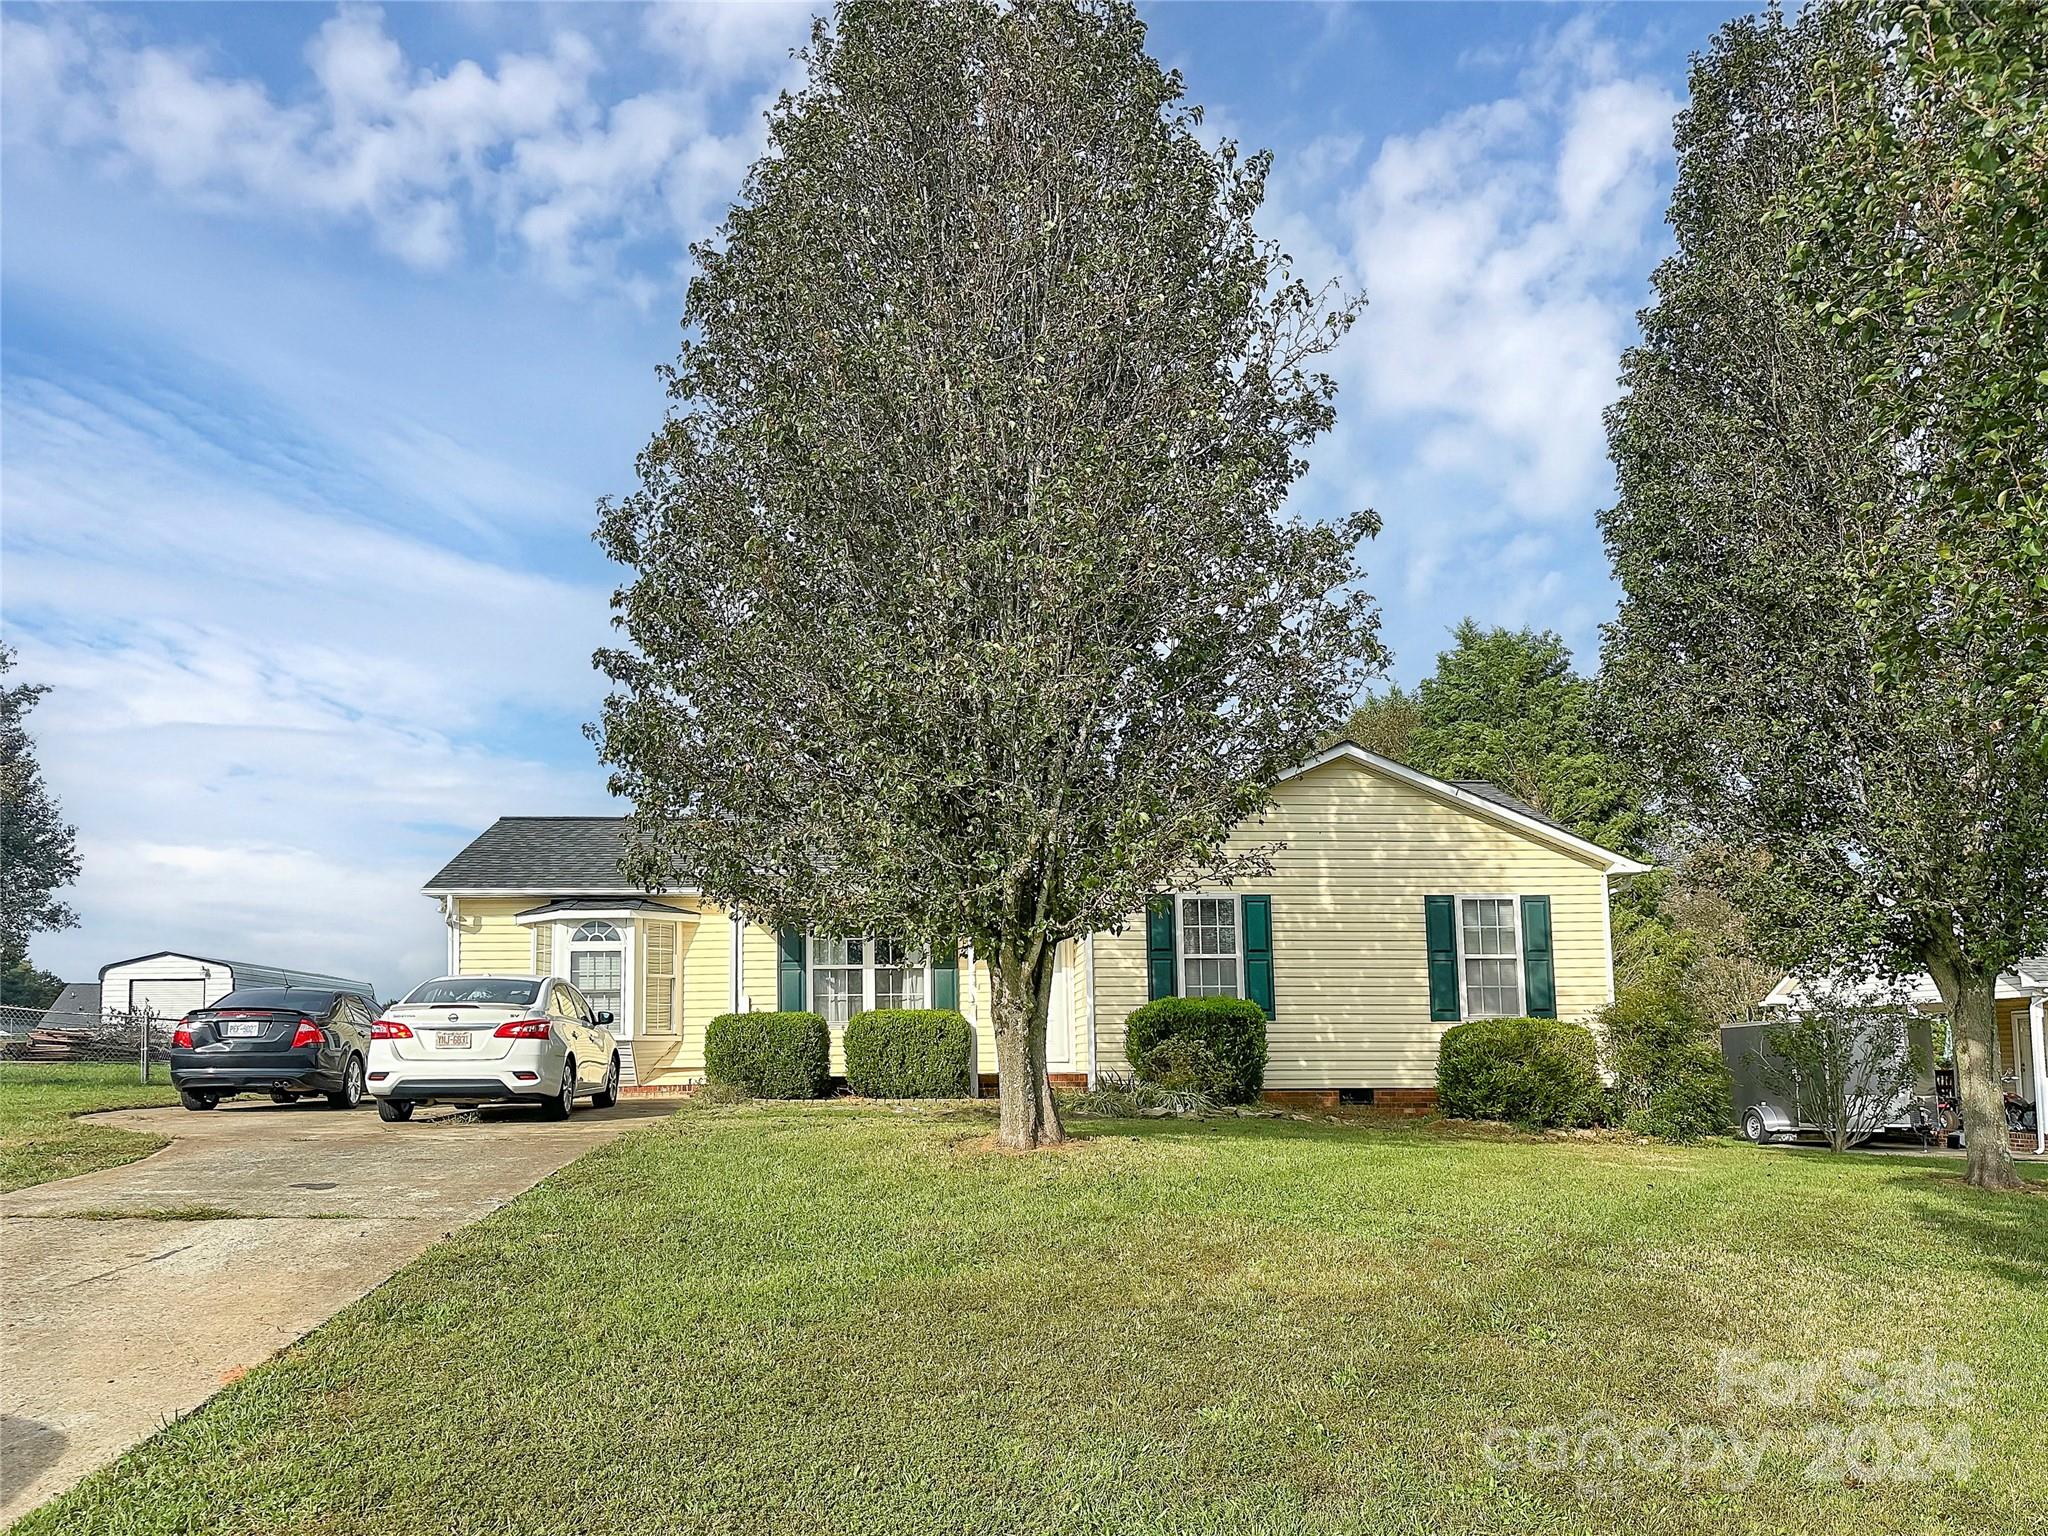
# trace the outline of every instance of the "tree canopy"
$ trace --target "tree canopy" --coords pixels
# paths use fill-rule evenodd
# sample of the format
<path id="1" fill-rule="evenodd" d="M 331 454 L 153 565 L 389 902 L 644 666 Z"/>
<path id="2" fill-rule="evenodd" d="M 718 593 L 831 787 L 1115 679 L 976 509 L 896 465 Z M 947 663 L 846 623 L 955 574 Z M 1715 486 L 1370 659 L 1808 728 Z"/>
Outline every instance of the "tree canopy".
<path id="1" fill-rule="evenodd" d="M 1332 424 L 1334 384 L 1316 365 L 1357 313 L 1354 299 L 1305 283 L 1255 227 L 1270 157 L 1205 143 L 1179 77 L 1150 58 L 1135 10 L 1119 0 L 849 0 L 811 35 L 803 84 L 772 112 L 769 145 L 716 238 L 697 247 L 667 420 L 638 459 L 639 488 L 600 509 L 600 543 L 632 573 L 614 601 L 625 644 L 598 657 L 616 685 L 597 733 L 614 791 L 632 800 L 629 868 L 642 881 L 689 884 L 763 922 L 971 943 L 991 970 L 1006 1145 L 1058 1139 L 1043 1061 L 1045 995 L 1058 940 L 1120 923 L 1154 891 L 1258 868 L 1259 855 L 1222 847 L 1380 660 L 1376 609 L 1360 588 L 1355 549 L 1378 526 L 1369 512 L 1309 525 L 1279 515 L 1309 443 Z"/>
<path id="2" fill-rule="evenodd" d="M 58 894 L 76 878 L 80 869 L 74 828 L 63 820 L 61 809 L 43 781 L 34 743 L 26 728 L 26 717 L 47 690 L 47 686 L 5 681 L 16 664 L 13 649 L 0 644 L 0 964 L 16 977 L 15 986 L 30 985 L 37 974 L 25 965 L 29 942 L 35 934 L 75 926 L 77 916 Z"/>
<path id="3" fill-rule="evenodd" d="M 1833 60 L 1873 46 L 1844 11 L 1820 6 L 1793 22 L 1775 14 L 1729 22 L 1693 69 L 1691 102 L 1677 123 L 1678 176 L 1669 214 L 1678 249 L 1655 273 L 1656 302 L 1642 316 L 1642 342 L 1624 357 L 1624 393 L 1607 418 L 1620 495 L 1600 521 L 1625 596 L 1606 642 L 1603 670 L 1620 747 L 1709 850 L 1728 850 L 1720 873 L 1755 935 L 1784 966 L 1928 970 L 1954 1009 L 1973 1180 L 1994 1185 L 2011 1182 L 1991 1055 L 1991 986 L 1999 970 L 2048 939 L 2048 775 L 2009 727 L 1997 644 L 1967 627 L 1928 625 L 1921 592 L 1942 555 L 1938 533 L 1917 518 L 1944 442 L 1940 433 L 1898 435 L 1898 408 L 1874 354 L 1852 329 L 1833 326 L 1793 281 L 1795 230 L 1783 212 L 1834 126 L 1817 84 Z"/>

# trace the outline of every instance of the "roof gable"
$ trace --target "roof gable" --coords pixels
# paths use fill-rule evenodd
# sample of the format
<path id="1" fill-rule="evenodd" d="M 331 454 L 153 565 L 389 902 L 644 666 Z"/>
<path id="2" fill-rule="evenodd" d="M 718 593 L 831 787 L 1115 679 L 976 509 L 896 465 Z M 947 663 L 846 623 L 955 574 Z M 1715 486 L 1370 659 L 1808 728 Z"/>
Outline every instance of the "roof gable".
<path id="1" fill-rule="evenodd" d="M 1597 865 L 1610 874 L 1642 873 L 1650 867 L 1632 858 L 1592 843 L 1487 781 L 1446 781 L 1373 753 L 1347 740 L 1335 745 L 1281 776 L 1282 783 L 1334 762 L 1347 761 L 1377 775 L 1419 791 L 1439 801 L 1556 850 Z"/>

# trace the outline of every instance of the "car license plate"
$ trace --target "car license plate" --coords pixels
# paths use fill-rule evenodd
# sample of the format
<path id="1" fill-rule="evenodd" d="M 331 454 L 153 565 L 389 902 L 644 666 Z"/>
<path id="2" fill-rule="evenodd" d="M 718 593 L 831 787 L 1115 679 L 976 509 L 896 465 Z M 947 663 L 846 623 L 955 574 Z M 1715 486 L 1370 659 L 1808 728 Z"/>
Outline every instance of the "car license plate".
<path id="1" fill-rule="evenodd" d="M 262 1027 L 259 1021 L 224 1021 L 221 1026 L 222 1037 L 228 1039 L 251 1039 L 260 1037 Z"/>
<path id="2" fill-rule="evenodd" d="M 440 1046 L 445 1049 L 466 1049 L 471 1045 L 472 1032 L 467 1030 L 457 1031 L 444 1030 L 439 1032 L 438 1038 Z"/>

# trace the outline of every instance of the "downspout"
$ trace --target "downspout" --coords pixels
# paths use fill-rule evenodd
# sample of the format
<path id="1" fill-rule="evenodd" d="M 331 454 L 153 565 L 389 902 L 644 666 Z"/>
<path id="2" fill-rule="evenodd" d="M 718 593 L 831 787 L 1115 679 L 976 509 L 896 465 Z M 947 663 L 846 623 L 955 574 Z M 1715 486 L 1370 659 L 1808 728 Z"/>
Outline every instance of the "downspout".
<path id="1" fill-rule="evenodd" d="M 2044 1062 L 2044 1011 L 2044 996 L 2038 992 L 2031 997 L 2029 1011 L 2030 1033 L 2036 1127 L 2036 1156 L 2048 1151 L 2048 1089 L 2048 1062 Z"/>
<path id="2" fill-rule="evenodd" d="M 730 946 L 731 964 L 730 1010 L 734 1014 L 742 1012 L 744 944 L 744 922 L 739 913 L 735 911 L 731 916 L 731 942 Z"/>
<path id="3" fill-rule="evenodd" d="M 1088 1088 L 1092 1091 L 1097 1088 L 1096 986 L 1094 936 L 1091 932 L 1084 936 L 1085 968 Z"/>
<path id="4" fill-rule="evenodd" d="M 980 1023 L 978 993 L 978 977 L 974 946 L 971 940 L 966 946 L 968 1005 L 971 1038 L 974 1043 L 974 1057 L 970 1067 L 971 1097 L 981 1097 L 979 1062 Z"/>
<path id="5" fill-rule="evenodd" d="M 460 974 L 460 964 L 459 937 L 460 929 L 459 900 L 451 895 L 443 895 L 440 899 L 443 920 L 447 933 L 447 975 L 454 976 Z"/>

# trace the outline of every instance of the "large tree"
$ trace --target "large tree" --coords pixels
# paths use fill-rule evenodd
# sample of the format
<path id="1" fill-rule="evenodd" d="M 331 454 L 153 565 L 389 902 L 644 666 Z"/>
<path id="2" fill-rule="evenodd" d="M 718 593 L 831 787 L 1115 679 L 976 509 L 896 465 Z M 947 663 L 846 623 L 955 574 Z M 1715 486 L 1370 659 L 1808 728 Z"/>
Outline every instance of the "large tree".
<path id="1" fill-rule="evenodd" d="M 1332 424 L 1334 385 L 1316 364 L 1352 321 L 1355 303 L 1303 283 L 1254 227 L 1270 160 L 1204 142 L 1179 78 L 1150 59 L 1134 9 L 1120 0 L 851 0 L 812 33 L 802 86 L 770 115 L 770 144 L 716 238 L 697 247 L 667 421 L 639 458 L 639 489 L 600 510 L 602 546 L 634 573 L 614 602 L 628 646 L 599 656 L 615 683 L 598 735 L 615 791 L 634 802 L 629 867 L 641 881 L 691 884 L 761 922 L 969 944 L 989 967 L 1005 1147 L 1029 1148 L 1063 1135 L 1044 1072 L 1046 1011 L 1056 944 L 1124 921 L 1154 891 L 1258 870 L 1262 854 L 1223 846 L 1380 660 L 1375 609 L 1358 587 L 1357 545 L 1377 527 L 1369 512 L 1309 525 L 1279 515 L 1308 443 Z"/>
<path id="2" fill-rule="evenodd" d="M 34 989 L 36 973 L 26 965 L 29 941 L 36 933 L 76 926 L 76 915 L 58 895 L 80 872 L 73 827 L 63 820 L 61 809 L 44 784 L 33 741 L 25 726 L 27 714 L 48 690 L 47 686 L 5 681 L 16 663 L 12 649 L 0 644 L 0 962 L 16 979 L 14 985 Z"/>
<path id="3" fill-rule="evenodd" d="M 1938 434 L 1898 435 L 1881 370 L 1853 333 L 1831 326 L 1789 279 L 1798 233 L 1782 211 L 1832 126 L 1814 87 L 1824 60 L 1871 44 L 1842 10 L 1821 6 L 1794 22 L 1775 14 L 1728 23 L 1693 68 L 1691 102 L 1677 123 L 1678 176 L 1669 214 L 1678 250 L 1655 272 L 1655 294 L 1607 425 L 1621 493 L 1601 524 L 1625 596 L 1606 643 L 1604 671 L 1623 745 L 1690 826 L 1727 851 L 1723 876 L 1754 937 L 1785 965 L 1929 971 L 1953 1009 L 1971 1181 L 1990 1188 L 2014 1183 L 1993 1061 L 1993 988 L 1998 971 L 2048 938 L 2048 775 L 2007 722 L 1995 645 L 1948 627 L 1913 649 L 1894 643 L 1927 615 L 1909 596 L 1942 552 L 1915 518 L 1932 467 L 1948 449 Z"/>
<path id="4" fill-rule="evenodd" d="M 1410 744 L 1410 764 L 1442 778 L 1489 780 L 1593 841 L 1621 851 L 1644 852 L 1652 824 L 1644 809 L 1644 791 L 1635 774 L 1609 750 L 1598 723 L 1596 683 L 1574 671 L 1570 650 L 1555 632 L 1482 626 L 1468 617 L 1453 629 L 1453 647 L 1439 654 L 1434 672 L 1417 689 L 1418 719 Z"/>
<path id="5" fill-rule="evenodd" d="M 1820 58 L 1814 90 L 1828 130 L 1800 170 L 1788 210 L 1801 241 L 1793 256 L 1797 289 L 1871 360 L 1878 423 L 1889 442 L 1938 445 L 1913 483 L 1913 518 L 1933 557 L 1895 563 L 1884 573 L 1916 620 L 1882 635 L 1878 664 L 1908 679 L 1958 648 L 1983 657 L 1994 686 L 1987 700 L 2018 749 L 2048 749 L 2048 7 L 2039 0 L 1836 0 L 1861 33 L 1881 46 L 1831 49 Z"/>

